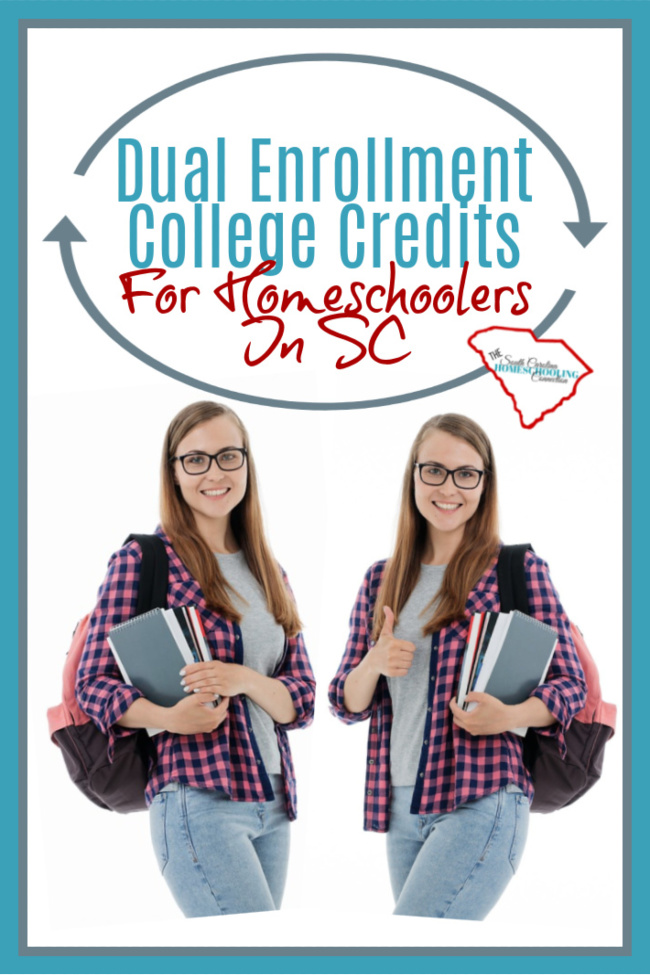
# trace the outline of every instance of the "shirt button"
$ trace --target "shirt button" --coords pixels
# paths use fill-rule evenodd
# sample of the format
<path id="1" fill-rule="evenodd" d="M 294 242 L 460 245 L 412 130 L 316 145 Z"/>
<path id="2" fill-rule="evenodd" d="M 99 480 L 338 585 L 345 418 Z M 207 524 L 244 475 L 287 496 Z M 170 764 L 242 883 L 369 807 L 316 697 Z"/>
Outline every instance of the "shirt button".
<path id="1" fill-rule="evenodd" d="M 366 791 L 368 796 L 372 796 L 373 794 L 373 790 L 370 789 Z"/>
<path id="2" fill-rule="evenodd" d="M 432 681 L 436 680 L 434 679 L 436 678 L 432 675 L 430 679 Z"/>
<path id="3" fill-rule="evenodd" d="M 374 759 L 369 759 L 368 762 L 369 765 L 374 765 L 375 763 Z"/>
<path id="4" fill-rule="evenodd" d="M 238 641 L 240 640 L 240 636 L 238 634 L 236 637 L 237 642 Z"/>
<path id="5" fill-rule="evenodd" d="M 438 645 L 433 645 L 432 648 L 432 650 L 436 650 L 438 649 Z"/>
<path id="6" fill-rule="evenodd" d="M 426 745 L 428 744 L 428 739 L 424 739 L 423 744 Z"/>
<path id="7" fill-rule="evenodd" d="M 424 773 L 422 772 L 420 772 L 419 775 L 420 778 L 423 778 L 424 777 Z"/>
<path id="8" fill-rule="evenodd" d="M 427 708 L 428 713 L 432 713 L 432 708 L 430 707 Z"/>

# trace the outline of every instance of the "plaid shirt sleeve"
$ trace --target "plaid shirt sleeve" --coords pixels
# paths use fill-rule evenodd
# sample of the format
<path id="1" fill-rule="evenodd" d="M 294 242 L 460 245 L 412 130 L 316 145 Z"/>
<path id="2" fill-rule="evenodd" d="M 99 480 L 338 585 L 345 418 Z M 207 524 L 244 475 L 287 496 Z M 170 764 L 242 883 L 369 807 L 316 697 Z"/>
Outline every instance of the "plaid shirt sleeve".
<path id="1" fill-rule="evenodd" d="M 108 756 L 112 758 L 116 739 L 134 733 L 135 729 L 122 728 L 115 723 L 141 695 L 140 691 L 124 682 L 107 640 L 107 635 L 112 627 L 132 617 L 136 610 L 141 559 L 141 552 L 137 543 L 131 542 L 111 557 L 106 576 L 99 590 L 96 606 L 89 623 L 88 637 L 77 674 L 76 685 L 76 695 L 79 705 L 109 739 Z"/>
<path id="2" fill-rule="evenodd" d="M 546 728 L 535 729 L 536 733 L 556 737 L 561 756 L 566 754 L 564 732 L 569 726 L 574 715 L 583 708 L 586 698 L 586 684 L 584 674 L 571 637 L 570 623 L 551 580 L 547 563 L 530 550 L 525 560 L 530 615 L 553 627 L 558 632 L 558 642 L 550 664 L 545 683 L 536 688 L 531 696 L 540 698 L 558 722 Z"/>
<path id="3" fill-rule="evenodd" d="M 307 653 L 302 632 L 287 638 L 285 653 L 278 670 L 273 676 L 283 684 L 289 692 L 296 712 L 296 717 L 292 722 L 278 725 L 286 731 L 301 728 L 306 728 L 313 722 L 315 701 L 315 679 Z M 280 568 L 285 584 L 292 598 L 293 593 L 284 569 Z"/>
<path id="4" fill-rule="evenodd" d="M 369 649 L 373 615 L 377 595 L 386 562 L 381 562 L 375 564 L 367 571 L 353 607 L 350 619 L 350 632 L 342 660 L 329 688 L 330 711 L 345 723 L 350 724 L 369 719 L 372 712 L 372 705 L 360 712 L 351 712 L 344 705 L 344 690 L 347 677 L 359 664 Z"/>
<path id="5" fill-rule="evenodd" d="M 287 639 L 287 650 L 279 671 L 275 676 L 289 691 L 296 713 L 296 717 L 292 722 L 280 725 L 286 730 L 308 727 L 313 722 L 315 697 L 315 679 L 307 654 L 302 633 Z"/>

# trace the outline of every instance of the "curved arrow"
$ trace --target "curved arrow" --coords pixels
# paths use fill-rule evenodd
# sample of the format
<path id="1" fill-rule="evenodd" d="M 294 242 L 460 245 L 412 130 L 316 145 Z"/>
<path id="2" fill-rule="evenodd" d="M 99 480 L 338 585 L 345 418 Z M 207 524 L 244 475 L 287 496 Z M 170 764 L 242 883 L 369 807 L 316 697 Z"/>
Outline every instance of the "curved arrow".
<path id="1" fill-rule="evenodd" d="M 65 216 L 44 240 L 59 243 L 64 269 L 75 294 L 86 311 L 105 333 L 128 352 L 147 365 L 172 378 L 199 389 L 236 400 L 249 402 L 257 405 L 309 410 L 339 410 L 362 409 L 396 404 L 433 395 L 457 387 L 488 374 L 488 370 L 483 366 L 464 375 L 432 387 L 409 393 L 377 399 L 341 402 L 316 402 L 281 400 L 240 393 L 202 381 L 172 368 L 149 355 L 125 338 L 99 311 L 88 294 L 78 274 L 72 252 L 72 242 L 85 242 L 85 239 L 69 219 Z M 565 290 L 546 317 L 533 331 L 539 337 L 546 332 L 567 307 L 576 292 Z"/>
<path id="2" fill-rule="evenodd" d="M 531 118 L 512 104 L 484 88 L 452 74 L 411 62 L 367 55 L 323 53 L 276 56 L 251 60 L 228 65 L 193 76 L 152 95 L 121 116 L 98 137 L 85 154 L 75 170 L 75 174 L 83 176 L 98 154 L 114 135 L 135 118 L 156 104 L 179 92 L 220 76 L 264 66 L 301 62 L 320 62 L 327 61 L 368 63 L 418 73 L 444 81 L 468 91 L 490 102 L 520 122 L 535 135 L 549 151 L 559 165 L 568 181 L 575 200 L 578 214 L 578 222 L 564 222 L 566 226 L 581 244 L 585 248 L 606 224 L 592 222 L 586 194 L 576 171 L 563 151 L 547 132 Z"/>

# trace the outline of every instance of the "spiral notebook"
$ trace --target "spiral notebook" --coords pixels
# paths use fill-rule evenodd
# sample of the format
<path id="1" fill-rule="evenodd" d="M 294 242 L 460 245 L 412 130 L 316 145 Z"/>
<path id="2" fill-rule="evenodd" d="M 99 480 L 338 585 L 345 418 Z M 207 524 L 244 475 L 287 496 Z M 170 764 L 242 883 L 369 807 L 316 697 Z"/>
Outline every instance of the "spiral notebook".
<path id="1" fill-rule="evenodd" d="M 181 682 L 180 670 L 195 659 L 174 616 L 167 610 L 158 608 L 131 619 L 112 628 L 108 636 L 108 641 L 125 681 L 140 690 L 147 699 L 160 706 L 171 707 L 185 695 Z"/>

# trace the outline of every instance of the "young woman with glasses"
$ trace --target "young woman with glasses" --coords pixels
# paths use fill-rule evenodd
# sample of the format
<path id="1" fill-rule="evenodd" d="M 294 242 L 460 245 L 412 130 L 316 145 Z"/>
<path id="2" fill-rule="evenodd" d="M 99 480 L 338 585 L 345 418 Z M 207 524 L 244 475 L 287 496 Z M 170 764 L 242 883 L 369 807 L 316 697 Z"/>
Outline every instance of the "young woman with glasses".
<path id="1" fill-rule="evenodd" d="M 497 523 L 497 476 L 491 445 L 484 431 L 473 420 L 455 413 L 432 417 L 419 431 L 406 464 L 395 549 L 390 559 L 373 565 L 367 572 L 351 616 L 351 629 L 344 657 L 329 690 L 332 709 L 347 724 L 370 718 L 365 801 L 365 829 L 387 833 L 388 865 L 397 914 L 475 920 L 483 919 L 500 897 L 519 864 L 526 839 L 532 784 L 522 758 L 523 739 L 512 730 L 529 725 L 557 739 L 558 748 L 563 749 L 563 731 L 585 700 L 584 676 L 571 640 L 569 625 L 543 560 L 528 551 L 525 564 L 531 614 L 556 629 L 559 638 L 545 681 L 521 705 L 507 705 L 487 694 L 470 692 L 471 712 L 457 706 L 456 696 L 470 615 L 499 608 L 496 562 L 500 545 Z"/>
<path id="2" fill-rule="evenodd" d="M 161 535 L 169 558 L 168 607 L 197 606 L 213 660 L 186 666 L 179 675 L 179 703 L 163 708 L 145 699 L 137 688 L 124 684 L 106 638 L 112 627 L 135 614 L 141 549 L 133 540 L 113 556 L 99 594 L 77 680 L 77 695 L 80 705 L 109 737 L 109 750 L 117 739 L 143 727 L 164 729 L 154 737 L 156 755 L 146 790 L 153 843 L 161 870 L 178 905 L 187 917 L 275 910 L 281 905 L 289 855 L 289 823 L 296 815 L 295 781 L 286 731 L 310 725 L 314 712 L 314 678 L 300 632 L 300 620 L 286 580 L 270 551 L 264 532 L 254 464 L 245 428 L 233 410 L 213 402 L 199 402 L 186 407 L 172 420 L 164 441 L 161 471 Z"/>

